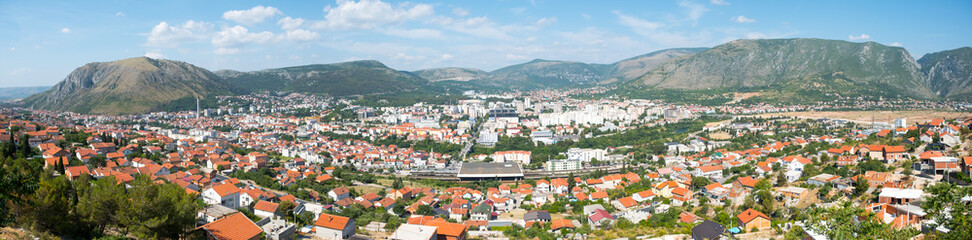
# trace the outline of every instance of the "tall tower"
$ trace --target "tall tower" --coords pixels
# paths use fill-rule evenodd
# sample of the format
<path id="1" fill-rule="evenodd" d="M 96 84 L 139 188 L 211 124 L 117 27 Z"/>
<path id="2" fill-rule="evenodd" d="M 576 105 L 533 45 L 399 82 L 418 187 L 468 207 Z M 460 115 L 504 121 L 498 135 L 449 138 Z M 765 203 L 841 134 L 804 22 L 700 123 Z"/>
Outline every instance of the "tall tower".
<path id="1" fill-rule="evenodd" d="M 196 118 L 199 118 L 200 116 L 200 105 L 198 95 L 196 98 L 196 103 L 197 107 L 196 112 Z"/>

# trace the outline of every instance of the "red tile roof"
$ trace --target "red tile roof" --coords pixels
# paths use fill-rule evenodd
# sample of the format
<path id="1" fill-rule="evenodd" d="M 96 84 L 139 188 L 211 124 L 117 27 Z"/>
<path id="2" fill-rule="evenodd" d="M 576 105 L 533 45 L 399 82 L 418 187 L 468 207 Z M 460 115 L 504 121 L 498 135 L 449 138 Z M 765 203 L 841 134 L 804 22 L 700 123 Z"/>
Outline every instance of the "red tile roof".
<path id="1" fill-rule="evenodd" d="M 261 200 L 254 206 L 254 210 L 259 210 L 273 213 L 276 212 L 277 208 L 278 208 L 279 204 L 269 202 Z"/>
<path id="2" fill-rule="evenodd" d="M 325 227 L 326 228 L 338 230 L 343 230 L 348 223 L 350 219 L 346 217 L 322 213 L 318 218 L 316 222 L 315 221 L 315 226 Z"/>
<path id="3" fill-rule="evenodd" d="M 221 240 L 241 240 L 258 239 L 260 234 L 263 232 L 259 227 L 244 215 L 241 213 L 236 213 L 199 227 L 210 234 L 213 238 Z"/>
<path id="4" fill-rule="evenodd" d="M 758 217 L 761 217 L 767 220 L 771 219 L 764 214 L 760 212 L 753 209 L 748 209 L 737 216 L 742 223 L 748 223 L 754 219 Z"/>

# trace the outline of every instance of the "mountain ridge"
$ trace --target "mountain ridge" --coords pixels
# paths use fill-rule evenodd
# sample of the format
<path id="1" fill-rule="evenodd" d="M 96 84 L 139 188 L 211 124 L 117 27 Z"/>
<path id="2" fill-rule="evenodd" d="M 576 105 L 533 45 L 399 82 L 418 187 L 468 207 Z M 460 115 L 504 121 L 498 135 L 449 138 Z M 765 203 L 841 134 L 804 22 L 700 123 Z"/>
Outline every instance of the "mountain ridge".
<path id="1" fill-rule="evenodd" d="M 137 57 L 110 62 L 94 62 L 81 66 L 49 90 L 28 97 L 22 101 L 29 107 L 86 113 L 117 114 L 176 109 L 168 106 L 187 107 L 197 97 L 204 99 L 220 94 L 242 94 L 266 91 L 296 92 L 332 96 L 394 94 L 422 90 L 412 94 L 429 94 L 437 91 L 471 89 L 517 90 L 618 84 L 635 89 L 713 89 L 770 90 L 785 98 L 788 94 L 835 95 L 873 94 L 889 97 L 939 98 L 972 97 L 972 48 L 966 47 L 929 54 L 916 61 L 904 48 L 883 45 L 873 42 L 862 43 L 812 38 L 737 40 L 709 48 L 684 48 L 664 49 L 628 58 L 609 64 L 586 63 L 574 61 L 536 59 L 487 72 L 473 68 L 434 68 L 408 72 L 393 69 L 377 60 L 367 60 L 273 68 L 246 72 L 226 69 L 213 72 L 181 61 Z"/>

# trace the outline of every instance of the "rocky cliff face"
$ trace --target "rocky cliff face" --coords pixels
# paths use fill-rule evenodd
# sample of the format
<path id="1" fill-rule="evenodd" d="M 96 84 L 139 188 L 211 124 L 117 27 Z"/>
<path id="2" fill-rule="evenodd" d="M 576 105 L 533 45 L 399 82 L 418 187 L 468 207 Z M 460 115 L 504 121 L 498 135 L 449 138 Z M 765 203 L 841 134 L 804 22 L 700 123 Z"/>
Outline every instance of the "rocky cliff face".
<path id="1" fill-rule="evenodd" d="M 62 81 L 47 91 L 31 96 L 24 100 L 28 106 L 44 109 L 100 114 L 116 114 L 139 113 L 162 109 L 162 105 L 181 99 L 192 98 L 206 98 L 215 93 L 229 94 L 229 88 L 219 77 L 205 69 L 187 63 L 168 60 L 159 60 L 140 57 L 110 62 L 89 63 L 73 71 Z"/>
<path id="2" fill-rule="evenodd" d="M 968 47 L 928 54 L 917 60 L 921 67 L 921 72 L 925 75 L 932 90 L 939 96 L 957 98 L 968 98 L 972 97 L 972 48 Z"/>
<path id="3" fill-rule="evenodd" d="M 837 74 L 850 81 L 854 86 L 863 87 L 885 88 L 907 96 L 922 97 L 934 97 L 916 63 L 904 48 L 886 46 L 872 42 L 856 43 L 834 40 L 810 39 L 772 39 L 770 40 L 736 40 L 684 58 L 679 58 L 661 65 L 633 82 L 634 85 L 664 88 L 695 89 L 722 88 L 747 88 L 773 86 L 813 76 Z"/>
<path id="4" fill-rule="evenodd" d="M 413 73 L 432 82 L 445 81 L 458 81 L 462 82 L 467 81 L 483 79 L 488 77 L 489 73 L 478 69 L 466 68 L 454 68 L 451 67 L 447 68 L 441 68 L 427 69 L 415 71 Z"/>
<path id="5" fill-rule="evenodd" d="M 605 73 L 606 77 L 622 81 L 635 79 L 643 75 L 659 66 L 676 58 L 688 56 L 707 50 L 709 48 L 678 48 L 674 49 L 666 49 L 638 56 L 627 59 L 611 64 L 609 70 Z"/>

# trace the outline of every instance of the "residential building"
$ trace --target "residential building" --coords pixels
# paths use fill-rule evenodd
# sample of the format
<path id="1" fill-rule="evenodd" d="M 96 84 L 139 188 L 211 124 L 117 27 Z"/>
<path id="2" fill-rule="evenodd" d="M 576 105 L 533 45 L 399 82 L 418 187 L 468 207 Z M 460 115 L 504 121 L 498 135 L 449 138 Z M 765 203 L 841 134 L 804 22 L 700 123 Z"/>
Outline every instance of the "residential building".
<path id="1" fill-rule="evenodd" d="M 356 229 L 355 220 L 346 217 L 322 213 L 317 219 L 314 224 L 315 236 L 326 239 L 347 239 L 354 235 Z"/>

